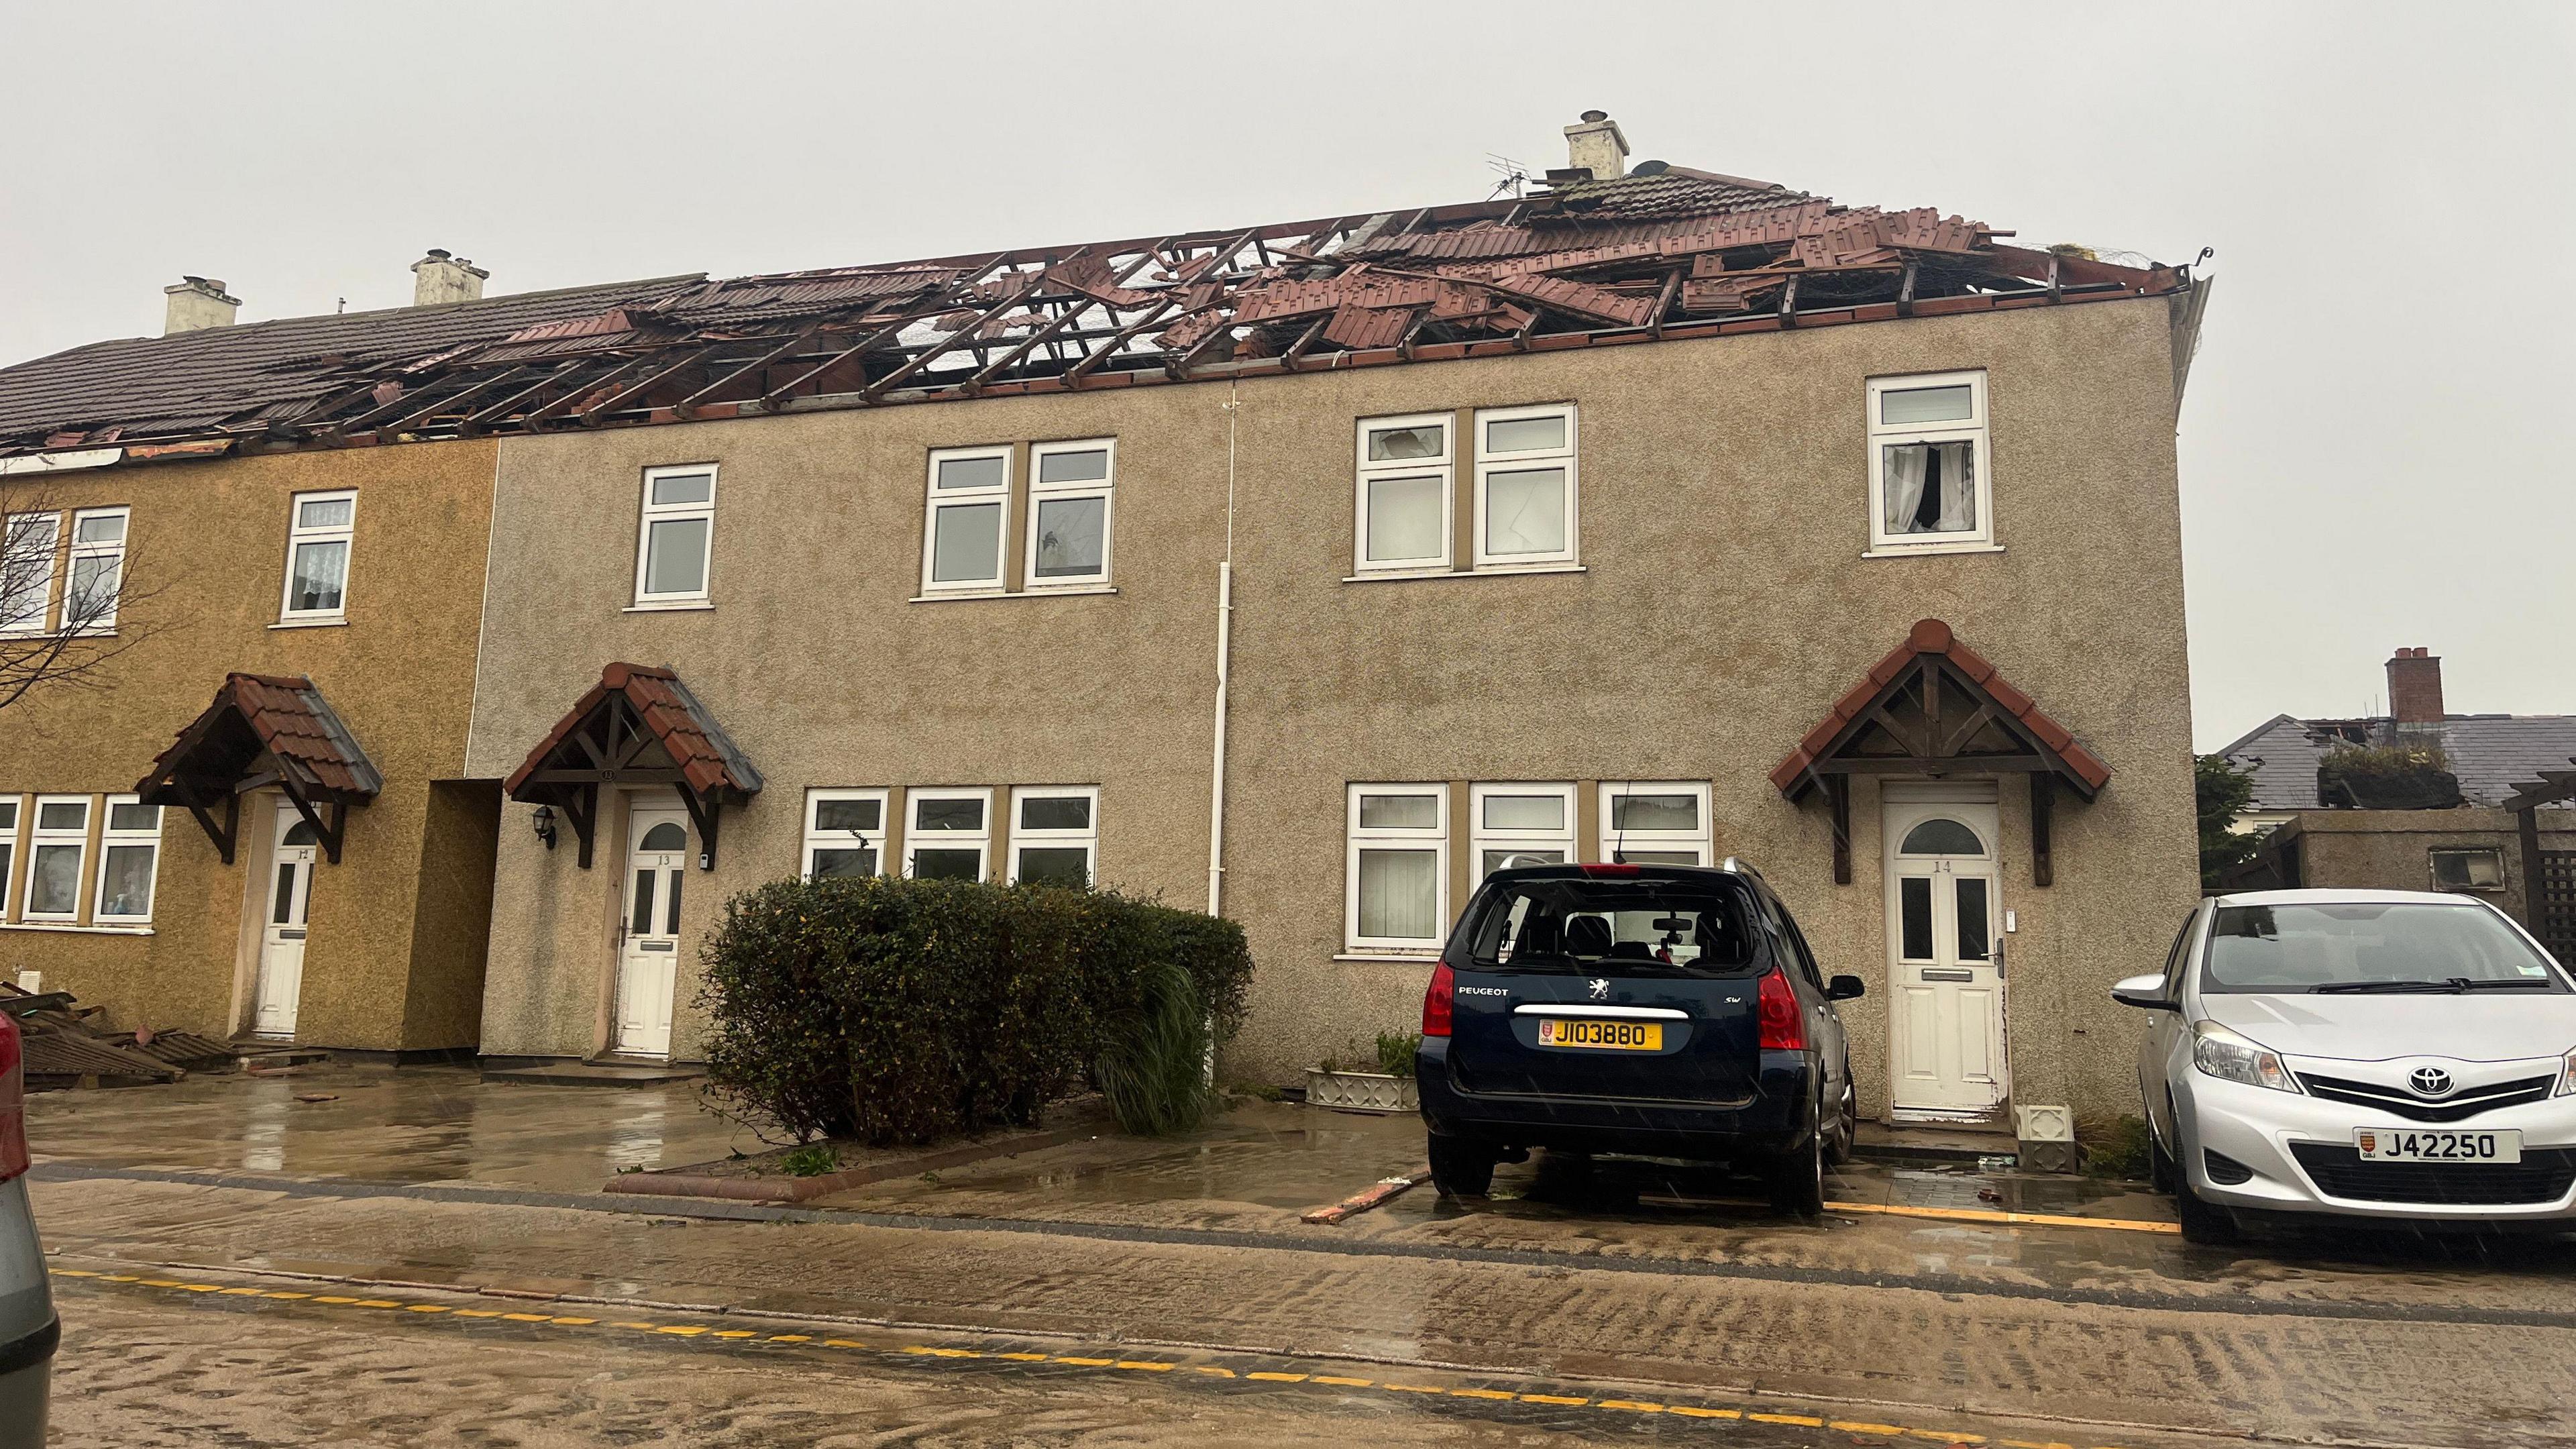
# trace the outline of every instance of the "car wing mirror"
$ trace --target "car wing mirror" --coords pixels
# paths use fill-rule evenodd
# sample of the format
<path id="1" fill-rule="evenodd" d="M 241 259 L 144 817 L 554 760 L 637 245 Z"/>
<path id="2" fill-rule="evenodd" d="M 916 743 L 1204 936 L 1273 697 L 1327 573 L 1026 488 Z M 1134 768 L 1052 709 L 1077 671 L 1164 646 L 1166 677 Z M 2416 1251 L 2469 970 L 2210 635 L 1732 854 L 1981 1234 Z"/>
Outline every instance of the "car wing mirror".
<path id="1" fill-rule="evenodd" d="M 1838 975 L 1831 978 L 1828 984 L 1826 994 L 1828 1000 L 1837 1001 L 1857 999 L 1865 995 L 1866 987 L 1862 978 L 1852 975 Z"/>
<path id="2" fill-rule="evenodd" d="M 2150 974 L 2123 979 L 2114 984 L 2110 994 L 2115 1001 L 2129 1006 L 2153 1010 L 2179 1010 L 2179 1004 L 2167 995 L 2162 974 Z"/>

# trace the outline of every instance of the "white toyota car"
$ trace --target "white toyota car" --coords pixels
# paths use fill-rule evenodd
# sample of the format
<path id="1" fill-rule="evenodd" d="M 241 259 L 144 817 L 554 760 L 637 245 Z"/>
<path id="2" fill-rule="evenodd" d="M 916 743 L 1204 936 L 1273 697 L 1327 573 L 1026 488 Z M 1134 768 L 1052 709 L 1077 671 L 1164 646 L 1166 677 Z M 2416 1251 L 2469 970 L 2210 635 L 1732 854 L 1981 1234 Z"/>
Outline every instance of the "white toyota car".
<path id="1" fill-rule="evenodd" d="M 2185 1237 L 2204 1243 L 2233 1237 L 2238 1209 L 2469 1224 L 2576 1222 L 2576 983 L 2536 940 L 2501 910 L 2469 896 L 2400 891 L 2283 890 L 2206 899 L 2184 922 L 2162 973 L 2119 981 L 2114 999 L 2155 1013 L 2139 1069 L 2157 1184 L 2176 1193 Z"/>

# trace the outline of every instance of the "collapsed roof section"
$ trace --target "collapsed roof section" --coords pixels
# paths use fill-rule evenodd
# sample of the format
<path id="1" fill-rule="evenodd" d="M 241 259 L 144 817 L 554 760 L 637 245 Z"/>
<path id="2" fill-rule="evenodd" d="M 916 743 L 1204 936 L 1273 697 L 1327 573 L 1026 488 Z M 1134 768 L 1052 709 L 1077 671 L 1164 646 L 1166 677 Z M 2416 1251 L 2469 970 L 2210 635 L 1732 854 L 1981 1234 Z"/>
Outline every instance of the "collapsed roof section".
<path id="1" fill-rule="evenodd" d="M 225 416 L 213 403 L 193 416 L 136 420 L 96 393 L 42 419 L 9 393 L 20 368 L 0 373 L 0 455 L 123 443 L 135 457 L 184 438 L 246 447 L 341 446 L 1111 387 L 1533 351 L 2174 293 L 2191 287 L 2186 268 L 2114 265 L 2073 250 L 2034 251 L 1998 243 L 2010 233 L 1936 211 L 1851 208 L 1765 183 L 1648 162 L 1618 180 L 1576 180 L 1533 197 L 1079 245 L 640 288 L 618 303 L 399 356 L 345 351 L 302 359 L 289 406 L 274 398 Z"/>

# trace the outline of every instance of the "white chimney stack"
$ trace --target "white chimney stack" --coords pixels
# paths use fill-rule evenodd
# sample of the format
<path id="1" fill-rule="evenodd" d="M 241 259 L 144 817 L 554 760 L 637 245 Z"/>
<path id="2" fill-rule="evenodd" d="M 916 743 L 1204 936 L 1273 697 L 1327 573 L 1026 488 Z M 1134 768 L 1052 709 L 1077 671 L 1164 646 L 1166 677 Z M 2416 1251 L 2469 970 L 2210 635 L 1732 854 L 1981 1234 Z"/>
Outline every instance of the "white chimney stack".
<path id="1" fill-rule="evenodd" d="M 469 260 L 453 257 L 447 250 L 434 248 L 411 267 L 416 279 L 414 306 L 429 306 L 480 300 L 488 271 L 475 267 Z"/>
<path id="2" fill-rule="evenodd" d="M 1588 169 L 1595 180 L 1617 179 L 1624 175 L 1629 148 L 1617 123 L 1601 110 L 1586 110 L 1579 124 L 1563 128 L 1569 146 L 1569 163 L 1572 168 Z"/>
<path id="3" fill-rule="evenodd" d="M 241 304 L 239 299 L 227 294 L 223 280 L 186 276 L 181 284 L 166 287 L 165 336 L 191 331 L 231 325 Z"/>

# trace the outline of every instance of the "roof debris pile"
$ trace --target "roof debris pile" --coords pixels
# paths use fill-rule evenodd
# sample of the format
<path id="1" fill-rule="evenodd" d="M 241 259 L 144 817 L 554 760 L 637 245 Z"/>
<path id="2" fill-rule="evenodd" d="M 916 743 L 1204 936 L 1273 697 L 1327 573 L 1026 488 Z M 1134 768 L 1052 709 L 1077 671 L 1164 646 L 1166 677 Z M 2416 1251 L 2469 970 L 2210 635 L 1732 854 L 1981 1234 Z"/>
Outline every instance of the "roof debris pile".
<path id="1" fill-rule="evenodd" d="M 2178 292 L 2191 285 L 2186 268 L 2111 265 L 2072 249 L 2030 250 L 1999 243 L 2012 234 L 1938 211 L 1852 208 L 1774 185 L 1651 162 L 1616 180 L 1573 180 L 1530 197 L 1245 228 L 723 280 L 675 279 L 556 295 L 543 308 L 511 297 L 438 309 L 445 334 L 399 312 L 331 347 L 280 350 L 257 370 L 214 366 L 195 406 L 161 386 L 145 408 L 107 388 L 67 385 L 85 348 L 0 373 L 0 455 L 51 448 L 195 446 L 338 446 L 1134 385 L 1713 335 Z M 268 329 L 365 318 L 237 326 L 107 349 L 186 345 L 192 358 L 244 346 Z M 504 332 L 469 323 L 516 300 L 524 315 Z"/>
<path id="2" fill-rule="evenodd" d="M 179 1080 L 190 1072 L 232 1065 L 242 1055 L 233 1047 L 195 1034 L 180 1032 L 112 1032 L 96 1024 L 99 1007 L 77 1007 L 69 992 L 32 993 L 0 981 L 0 1009 L 17 1022 L 22 1034 L 24 1072 L 28 1087 L 38 1090 L 79 1085 L 161 1083 Z"/>

